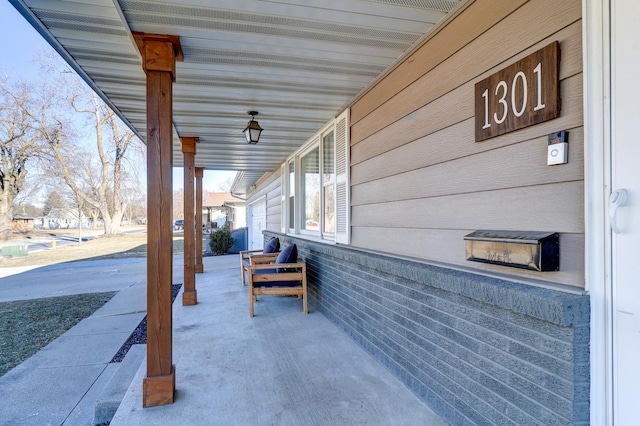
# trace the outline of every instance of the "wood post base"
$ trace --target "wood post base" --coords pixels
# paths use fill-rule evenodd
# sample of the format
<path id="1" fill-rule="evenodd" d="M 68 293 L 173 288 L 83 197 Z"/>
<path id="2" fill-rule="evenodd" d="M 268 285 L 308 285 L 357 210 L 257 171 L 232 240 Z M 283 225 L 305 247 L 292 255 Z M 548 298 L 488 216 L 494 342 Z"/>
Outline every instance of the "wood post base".
<path id="1" fill-rule="evenodd" d="M 143 381 L 143 408 L 171 404 L 174 402 L 175 386 L 175 365 L 172 365 L 171 372 L 169 375 L 161 376 L 145 377 Z"/>
<path id="2" fill-rule="evenodd" d="M 193 290 L 193 291 L 186 292 L 188 291 L 183 292 L 183 306 L 197 305 L 197 290 Z"/>
<path id="3" fill-rule="evenodd" d="M 198 273 L 203 273 L 204 271 L 203 264 L 196 264 L 195 267 L 195 272 Z"/>

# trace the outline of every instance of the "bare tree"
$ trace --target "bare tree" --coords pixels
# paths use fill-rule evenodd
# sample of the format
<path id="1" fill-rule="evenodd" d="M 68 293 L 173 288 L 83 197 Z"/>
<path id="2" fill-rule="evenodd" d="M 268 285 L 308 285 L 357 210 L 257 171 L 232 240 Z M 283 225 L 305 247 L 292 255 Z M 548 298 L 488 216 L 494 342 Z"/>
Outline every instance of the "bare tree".
<path id="1" fill-rule="evenodd" d="M 225 192 L 227 193 L 231 192 L 231 188 L 233 184 L 235 178 L 233 177 L 228 177 L 223 181 L 219 183 L 218 182 L 217 188 L 218 192 Z"/>
<path id="2" fill-rule="evenodd" d="M 52 209 L 62 209 L 66 208 L 67 203 L 66 203 L 65 199 L 61 196 L 59 192 L 55 191 L 50 191 L 44 203 L 43 210 L 43 215 L 47 216 Z"/>
<path id="3" fill-rule="evenodd" d="M 7 239 L 11 234 L 11 225 L 14 201 L 24 187 L 27 174 L 27 163 L 30 159 L 40 156 L 46 148 L 46 142 L 42 139 L 38 123 L 49 126 L 52 116 L 49 109 L 48 98 L 39 96 L 43 93 L 37 88 L 23 83 L 9 84 L 8 78 L 0 79 L 0 239 Z"/>
<path id="4" fill-rule="evenodd" d="M 27 162 L 36 158 L 41 171 L 50 183 L 57 178 L 73 192 L 74 205 L 80 210 L 91 212 L 95 224 L 99 215 L 104 224 L 106 234 L 118 233 L 127 204 L 122 192 L 125 185 L 129 184 L 127 170 L 132 164 L 126 162 L 129 150 L 136 154 L 142 151 L 138 138 L 118 118 L 71 70 L 58 59 L 48 57 L 46 65 L 48 69 L 46 85 L 9 84 L 8 78 L 0 79 L 0 238 L 7 238 L 11 233 L 12 208 L 17 195 L 23 190 L 27 174 Z M 86 146 L 82 138 L 78 137 L 81 132 L 78 118 L 79 114 L 90 115 L 92 124 L 91 137 L 95 139 L 92 149 Z"/>
<path id="5" fill-rule="evenodd" d="M 125 173 L 126 181 L 123 187 L 123 198 L 126 202 L 127 208 L 126 216 L 130 224 L 135 220 L 139 223 L 144 222 L 146 215 L 146 187 L 137 173 Z"/>
<path id="6" fill-rule="evenodd" d="M 180 219 L 184 219 L 184 190 L 181 188 L 173 191 L 173 219 L 175 220 Z"/>
<path id="7" fill-rule="evenodd" d="M 137 146 L 142 144 L 133 132 L 124 125 L 110 108 L 65 64 L 61 60 L 50 55 L 42 55 L 40 59 L 58 98 L 66 103 L 65 111 L 69 115 L 74 114 L 74 120 L 67 121 L 56 128 L 42 127 L 44 139 L 49 143 L 50 155 L 47 169 L 50 175 L 59 177 L 74 194 L 76 202 L 86 211 L 92 211 L 95 225 L 98 213 L 104 224 L 105 234 L 119 233 L 123 216 L 127 206 L 122 194 L 126 173 L 125 163 L 129 149 L 136 152 Z M 91 117 L 87 121 L 91 123 L 90 137 L 95 141 L 88 146 L 84 143 L 88 137 L 79 138 L 70 130 L 61 125 L 78 126 L 78 116 Z M 81 134 L 80 128 L 76 133 Z"/>
<path id="8" fill-rule="evenodd" d="M 25 182 L 25 184 L 19 193 L 15 198 L 13 204 L 13 212 L 19 212 L 36 217 L 42 216 L 43 208 L 35 206 L 34 202 L 38 197 L 40 188 L 33 184 L 32 179 L 35 174 L 30 171 Z"/>
<path id="9" fill-rule="evenodd" d="M 92 101 L 88 107 L 82 107 L 82 92 L 77 92 L 69 101 L 77 113 L 83 113 L 92 115 L 93 135 L 95 139 L 95 153 L 97 153 L 97 168 L 92 160 L 93 154 L 80 148 L 77 143 L 60 143 L 55 134 L 46 135 L 54 160 L 53 170 L 76 195 L 78 201 L 98 211 L 104 224 L 105 234 L 115 234 L 119 232 L 126 205 L 122 193 L 124 173 L 123 164 L 128 149 L 139 140 L 134 133 L 124 127 L 114 112 L 99 99 L 96 94 L 92 92 Z"/>

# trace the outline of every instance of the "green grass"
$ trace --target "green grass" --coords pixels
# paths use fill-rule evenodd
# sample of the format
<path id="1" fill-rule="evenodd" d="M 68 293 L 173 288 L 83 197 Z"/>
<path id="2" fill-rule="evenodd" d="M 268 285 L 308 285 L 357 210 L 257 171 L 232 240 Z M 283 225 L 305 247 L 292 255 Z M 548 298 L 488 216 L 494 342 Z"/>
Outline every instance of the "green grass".
<path id="1" fill-rule="evenodd" d="M 89 316 L 114 296 L 115 292 L 105 292 L 16 301 L 0 303 L 0 377 L 4 374 L 37 352 L 83 319 Z"/>
<path id="2" fill-rule="evenodd" d="M 109 300 L 116 293 L 110 292 L 16 301 L 0 303 L 0 376 L 21 363 L 83 319 L 87 317 Z M 42 264 L 68 262 L 79 260 L 113 258 L 138 257 L 147 256 L 147 244 L 135 244 L 146 240 L 146 236 L 124 236 L 110 238 L 99 238 L 83 244 L 39 252 L 24 258 L 4 259 L 2 266 L 22 266 L 32 264 Z M 173 255 L 184 253 L 184 238 L 176 235 L 173 240 Z M 203 236 L 203 250 L 208 251 L 208 236 Z M 93 253 L 92 257 L 87 257 L 87 253 Z M 100 246 L 109 246 L 103 250 Z"/>

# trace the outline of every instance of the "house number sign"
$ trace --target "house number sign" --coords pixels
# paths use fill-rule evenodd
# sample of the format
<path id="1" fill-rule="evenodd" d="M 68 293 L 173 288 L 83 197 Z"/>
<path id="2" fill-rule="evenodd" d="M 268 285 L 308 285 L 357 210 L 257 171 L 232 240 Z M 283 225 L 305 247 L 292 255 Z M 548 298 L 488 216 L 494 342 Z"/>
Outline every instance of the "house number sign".
<path id="1" fill-rule="evenodd" d="M 560 50 L 557 40 L 547 46 L 475 84 L 475 138 L 476 142 L 484 140 L 558 117 L 560 112 L 559 71 Z"/>

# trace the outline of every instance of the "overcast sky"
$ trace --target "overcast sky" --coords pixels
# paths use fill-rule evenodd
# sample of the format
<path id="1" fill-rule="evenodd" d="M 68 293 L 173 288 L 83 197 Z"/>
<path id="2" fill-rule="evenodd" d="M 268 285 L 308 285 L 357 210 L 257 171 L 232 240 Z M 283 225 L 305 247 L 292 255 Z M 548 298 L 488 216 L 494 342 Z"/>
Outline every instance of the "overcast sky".
<path id="1" fill-rule="evenodd" d="M 54 51 L 40 35 L 7 0 L 0 0 L 0 49 L 0 72 L 11 77 L 34 78 L 38 75 L 39 65 L 33 61 L 38 53 L 44 51 Z M 235 177 L 235 172 L 226 172 L 205 170 L 203 180 L 203 190 L 217 191 L 219 185 L 230 177 Z M 174 189 L 183 188 L 183 168 L 174 168 L 173 175 L 173 181 Z"/>

